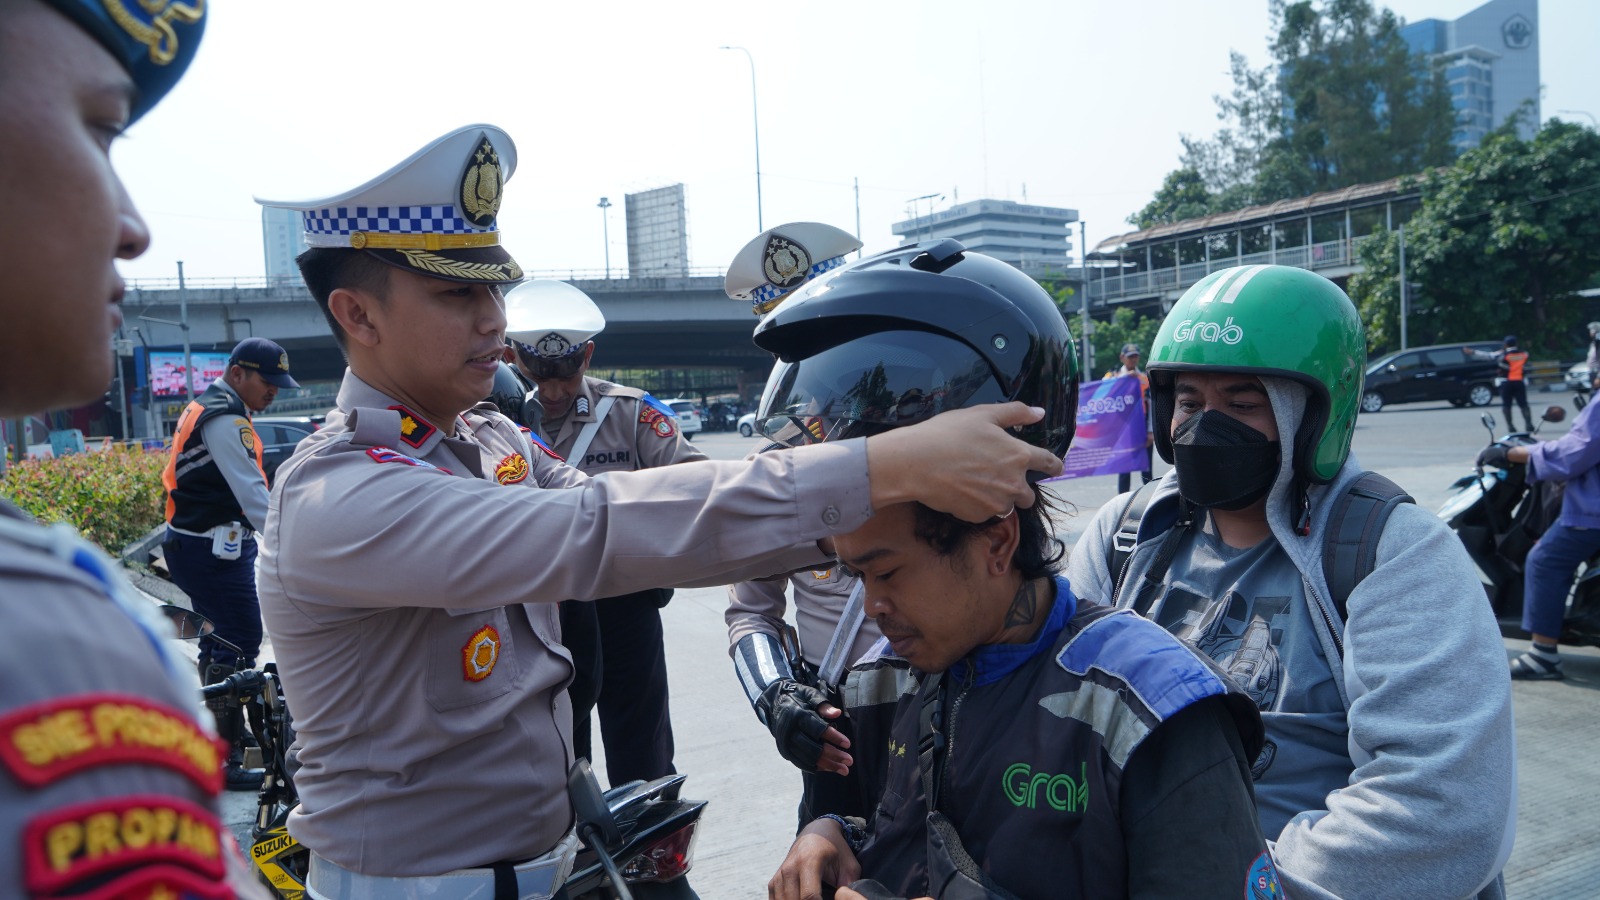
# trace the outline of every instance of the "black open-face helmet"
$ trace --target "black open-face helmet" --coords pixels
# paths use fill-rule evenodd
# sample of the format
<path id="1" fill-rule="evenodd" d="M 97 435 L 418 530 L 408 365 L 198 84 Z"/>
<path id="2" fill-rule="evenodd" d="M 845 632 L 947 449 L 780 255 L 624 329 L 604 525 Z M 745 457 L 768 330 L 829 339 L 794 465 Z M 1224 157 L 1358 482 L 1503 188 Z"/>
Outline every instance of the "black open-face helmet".
<path id="1" fill-rule="evenodd" d="M 1079 380 L 1073 342 L 1062 315 L 1047 291 L 1014 267 L 966 248 L 957 240 L 904 246 L 863 259 L 821 276 L 799 289 L 758 324 L 754 342 L 780 359 L 770 376 L 757 415 L 758 427 L 773 440 L 790 446 L 867 435 L 923 421 L 945 410 L 1018 400 L 1046 410 L 1042 421 L 1017 430 L 1021 439 L 1064 457 L 1074 433 Z"/>

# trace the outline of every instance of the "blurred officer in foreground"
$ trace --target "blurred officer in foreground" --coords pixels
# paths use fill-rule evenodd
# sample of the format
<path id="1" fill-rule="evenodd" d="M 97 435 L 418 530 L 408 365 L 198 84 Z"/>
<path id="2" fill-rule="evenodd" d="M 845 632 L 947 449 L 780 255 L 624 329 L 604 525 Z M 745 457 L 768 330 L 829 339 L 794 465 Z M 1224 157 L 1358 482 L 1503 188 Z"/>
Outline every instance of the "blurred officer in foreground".
<path id="1" fill-rule="evenodd" d="M 172 649 L 170 625 L 122 577 L 114 562 L 63 524 L 41 529 L 10 504 L 0 500 L 0 896 L 234 896 L 224 869 L 243 870 L 236 846 L 217 814 L 224 751 L 199 703 L 193 666 Z M 202 6 L 58 1 L 0 0 L 0 205 L 9 212 L 0 218 L 0 313 L 0 418 L 83 404 L 99 398 L 111 380 L 110 338 L 120 322 L 123 285 L 114 261 L 137 257 L 148 248 L 149 234 L 108 160 L 112 141 L 169 91 L 190 63 L 204 27 Z M 241 877 L 236 887 L 252 897 L 260 890 Z"/>
<path id="2" fill-rule="evenodd" d="M 859 526 L 879 507 L 915 499 L 978 521 L 1032 501 L 1026 472 L 1059 473 L 1060 460 L 1005 433 L 1039 416 L 1020 403 L 960 411 L 891 435 L 770 454 L 752 463 L 705 461 L 590 477 L 566 465 L 480 399 L 489 394 L 503 354 L 506 318 L 501 291 L 522 279 L 522 270 L 501 246 L 495 218 L 517 155 L 509 136 L 494 126 L 474 125 L 449 133 L 356 190 L 326 198 L 262 203 L 301 210 L 310 246 L 299 266 L 350 362 L 334 412 L 282 467 L 272 490 L 258 573 L 263 613 L 296 718 L 301 803 L 288 828 L 311 852 L 311 896 L 488 891 L 515 881 L 518 897 L 549 897 L 569 872 L 577 841 L 565 786 L 571 753 L 570 658 L 559 640 L 556 601 L 621 595 L 659 585 L 720 584 L 827 562 L 818 540 Z M 418 841 L 418 823 L 449 823 Z"/>
<path id="3" fill-rule="evenodd" d="M 165 489 L 167 534 L 163 549 L 173 582 L 189 596 L 193 609 L 215 623 L 215 636 L 201 637 L 198 667 L 202 683 L 215 684 L 236 671 L 254 667 L 263 634 L 254 575 L 257 552 L 256 534 L 267 518 L 268 485 L 261 463 L 262 446 L 249 417 L 270 405 L 279 390 L 299 387 L 288 371 L 288 356 L 281 346 L 265 338 L 248 338 L 234 347 L 225 372 L 185 407 L 178 419 L 162 481 Z M 219 733 L 230 745 L 225 774 L 229 790 L 253 790 L 261 786 L 264 770 L 243 768 L 244 715 L 239 705 L 219 700 L 214 707 Z"/>
<path id="4" fill-rule="evenodd" d="M 827 815 L 805 826 L 769 887 L 772 897 L 793 900 L 818 896 L 821 884 L 845 885 L 838 897 L 1059 898 L 1276 896 L 1272 865 L 1252 809 L 1249 761 L 1261 744 L 1261 724 L 1251 702 L 1222 673 L 1149 620 L 1080 601 L 1057 571 L 1065 549 L 1051 534 L 1049 494 L 1036 486 L 1037 502 L 976 525 L 911 502 L 887 507 L 858 528 L 835 538 L 839 559 L 861 578 L 871 613 L 894 651 L 916 674 L 896 695 L 868 689 L 847 700 L 864 751 L 882 753 L 886 764 L 853 771 L 876 808 L 869 822 Z M 1024 438 L 1053 454 L 1064 455 L 1074 433 L 1078 380 L 1072 339 L 1054 302 L 1039 285 L 1012 267 L 948 240 L 899 248 L 861 261 L 798 291 L 762 321 L 754 340 L 779 355 L 759 412 L 765 432 L 798 444 L 891 432 L 948 409 L 1003 398 L 1025 400 L 1048 410 L 1042 424 L 1023 429 Z M 868 659 L 856 668 L 869 676 L 889 661 Z"/>
<path id="5" fill-rule="evenodd" d="M 818 782 L 845 774 L 851 761 L 848 736 L 831 724 L 840 715 L 828 694 L 842 679 L 844 668 L 862 656 L 880 636 L 875 622 L 865 616 L 856 581 L 835 564 L 730 585 L 726 618 L 736 674 L 760 722 L 771 730 L 781 755 L 802 770 L 803 791 L 798 824 L 812 821 Z M 821 223 L 799 222 L 777 226 L 755 237 L 735 256 L 724 282 L 729 298 L 750 302 L 756 316 L 767 314 L 802 285 L 845 264 L 846 255 L 861 248 L 861 242 L 843 230 Z M 864 815 L 866 811 L 826 800 L 827 811 Z M 793 592 L 794 624 L 786 622 L 786 588 Z M 755 453 L 781 448 L 781 444 L 765 438 Z"/>
<path id="6" fill-rule="evenodd" d="M 508 332 L 517 366 L 536 386 L 545 441 L 571 466 L 589 475 L 644 469 L 707 459 L 677 431 L 675 411 L 646 392 L 586 375 L 596 347 L 593 338 L 606 325 L 602 314 L 587 294 L 561 281 L 531 280 L 511 289 L 506 296 Z M 580 672 L 599 663 L 597 706 L 608 778 L 612 786 L 672 774 L 674 745 L 669 711 L 667 666 L 660 610 L 672 596 L 669 589 L 650 588 L 621 596 L 562 604 L 563 637 Z M 589 643 L 595 658 L 586 660 L 571 638 L 578 616 L 592 616 L 599 640 Z M 574 702 L 574 753 L 591 756 L 591 720 Z"/>
<path id="7" fill-rule="evenodd" d="M 1074 549 L 1067 571 L 1080 596 L 1144 613 L 1218 663 L 1256 701 L 1266 725 L 1267 745 L 1253 764 L 1260 820 L 1290 897 L 1503 897 L 1497 877 L 1510 851 L 1515 822 L 1515 764 L 1510 689 L 1501 639 L 1464 546 L 1445 524 L 1381 476 L 1364 471 L 1350 451 L 1365 367 L 1365 335 L 1357 309 L 1337 285 L 1308 270 L 1284 266 L 1242 266 L 1218 271 L 1189 288 L 1163 320 L 1148 363 L 1158 453 L 1175 467 L 1163 479 L 1102 506 Z"/>

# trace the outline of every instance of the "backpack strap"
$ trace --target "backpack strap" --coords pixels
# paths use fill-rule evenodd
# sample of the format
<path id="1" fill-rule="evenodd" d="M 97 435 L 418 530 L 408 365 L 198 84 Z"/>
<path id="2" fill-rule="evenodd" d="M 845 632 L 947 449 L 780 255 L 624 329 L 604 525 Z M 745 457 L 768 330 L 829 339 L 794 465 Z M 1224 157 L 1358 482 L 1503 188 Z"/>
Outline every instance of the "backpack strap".
<path id="1" fill-rule="evenodd" d="M 1107 560 L 1108 572 L 1112 581 L 1111 605 L 1115 607 L 1120 591 L 1127 561 L 1136 546 L 1142 518 L 1154 493 L 1145 493 L 1150 484 L 1146 482 L 1133 491 L 1124 507 L 1117 530 L 1113 534 L 1107 549 Z"/>
<path id="2" fill-rule="evenodd" d="M 1414 499 L 1392 481 L 1377 473 L 1367 471 L 1335 500 L 1324 541 L 1322 561 L 1332 600 L 1341 622 L 1347 619 L 1347 601 L 1354 589 L 1375 567 L 1378 544 L 1387 521 L 1396 506 L 1402 503 L 1414 503 Z"/>

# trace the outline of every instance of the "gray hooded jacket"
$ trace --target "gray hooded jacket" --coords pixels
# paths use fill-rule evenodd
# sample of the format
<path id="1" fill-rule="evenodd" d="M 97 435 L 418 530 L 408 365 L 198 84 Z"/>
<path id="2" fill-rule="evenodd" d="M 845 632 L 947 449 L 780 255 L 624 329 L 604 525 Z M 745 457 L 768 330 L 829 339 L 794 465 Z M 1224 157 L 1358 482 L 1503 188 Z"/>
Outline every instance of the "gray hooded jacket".
<path id="1" fill-rule="evenodd" d="M 1310 535 L 1297 535 L 1292 520 L 1293 440 L 1284 439 L 1279 472 L 1266 505 L 1272 535 L 1302 575 L 1302 599 L 1347 711 L 1348 778 L 1325 784 L 1282 783 L 1305 770 L 1292 764 L 1295 739 L 1279 740 L 1278 761 L 1255 787 L 1264 814 L 1275 792 L 1326 797 L 1323 804 L 1290 817 L 1272 847 L 1287 895 L 1297 898 L 1454 898 L 1503 896 L 1497 876 L 1510 854 L 1515 822 L 1515 758 L 1509 681 L 1499 632 L 1465 549 L 1440 519 L 1410 503 L 1396 507 L 1379 542 L 1375 569 L 1348 597 L 1348 620 L 1340 623 L 1320 561 L 1332 499 L 1364 471 L 1352 455 L 1331 484 L 1310 489 Z M 1128 498 L 1124 494 L 1101 509 L 1073 552 L 1067 572 L 1074 591 L 1087 600 L 1109 602 L 1113 587 L 1106 552 Z M 1170 471 L 1154 490 L 1123 584 L 1135 585 L 1149 567 L 1159 542 L 1145 540 L 1176 498 L 1176 475 Z M 1305 388 L 1287 379 L 1263 378 L 1281 435 L 1294 436 L 1307 404 Z M 1264 715 L 1269 739 L 1274 737 L 1274 716 Z M 1130 605 L 1135 591 L 1125 590 L 1119 602 Z M 1167 577 L 1185 566 L 1178 558 Z"/>

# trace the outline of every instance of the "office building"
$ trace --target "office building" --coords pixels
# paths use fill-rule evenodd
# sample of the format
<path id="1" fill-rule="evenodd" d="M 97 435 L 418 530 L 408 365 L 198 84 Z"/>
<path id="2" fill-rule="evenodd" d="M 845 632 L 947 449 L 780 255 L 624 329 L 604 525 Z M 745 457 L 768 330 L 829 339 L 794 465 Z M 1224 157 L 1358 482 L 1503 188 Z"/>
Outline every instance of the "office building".
<path id="1" fill-rule="evenodd" d="M 262 211 L 262 226 L 264 246 L 265 273 L 269 280 L 300 280 L 301 276 L 295 258 L 309 248 L 304 239 L 301 213 L 295 210 L 263 206 Z"/>
<path id="2" fill-rule="evenodd" d="M 661 188 L 628 194 L 625 199 L 627 254 L 629 277 L 687 276 L 688 272 L 688 249 L 684 187 L 681 183 Z"/>
<path id="3" fill-rule="evenodd" d="M 969 249 L 989 255 L 1032 273 L 1067 269 L 1069 251 L 1073 248 L 1069 226 L 1079 218 L 1076 210 L 1032 205 L 1006 200 L 982 199 L 954 205 L 950 208 L 893 224 L 890 230 L 902 238 L 901 245 L 945 238 L 958 239 Z"/>
<path id="4" fill-rule="evenodd" d="M 1501 126 L 1526 103 L 1530 112 L 1518 123 L 1518 135 L 1530 140 L 1541 123 L 1537 0 L 1492 0 L 1453 20 L 1426 19 L 1405 26 L 1402 35 L 1414 51 L 1423 53 L 1443 64 L 1452 101 L 1458 115 L 1455 144 L 1459 152 L 1476 147 L 1490 131 Z"/>

